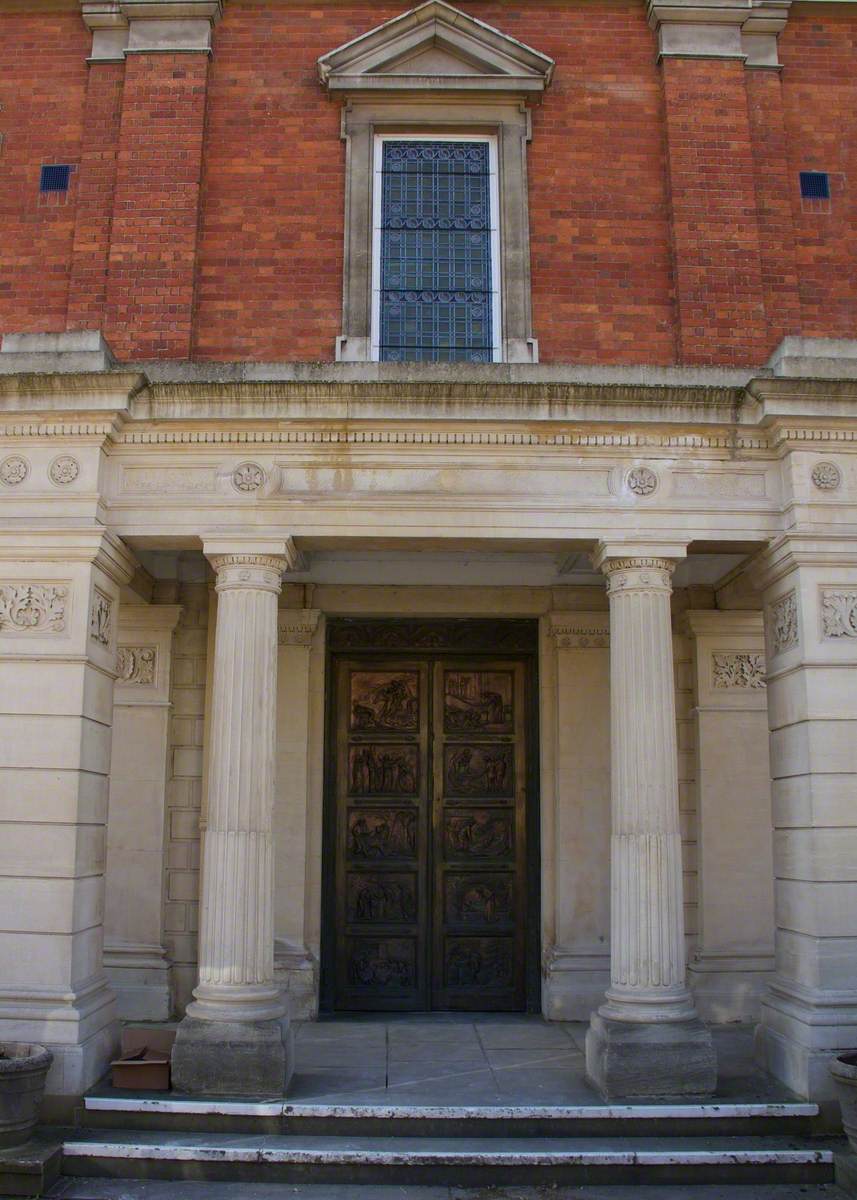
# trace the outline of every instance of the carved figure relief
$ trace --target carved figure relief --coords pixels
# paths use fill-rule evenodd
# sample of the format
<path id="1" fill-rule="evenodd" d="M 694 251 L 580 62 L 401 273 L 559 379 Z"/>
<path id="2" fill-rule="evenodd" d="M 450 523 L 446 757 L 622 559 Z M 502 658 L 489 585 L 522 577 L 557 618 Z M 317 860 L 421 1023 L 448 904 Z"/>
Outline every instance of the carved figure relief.
<path id="1" fill-rule="evenodd" d="M 792 591 L 779 599 L 771 605 L 769 610 L 770 628 L 770 634 L 774 653 L 781 653 L 797 644 L 798 640 L 797 613 L 797 604 L 796 593 Z"/>
<path id="2" fill-rule="evenodd" d="M 9 486 L 15 486 L 24 482 L 29 474 L 30 467 L 26 459 L 19 455 L 12 455 L 5 458 L 0 464 L 0 481 Z"/>
<path id="3" fill-rule="evenodd" d="M 97 588 L 94 591 L 90 612 L 89 630 L 91 639 L 103 646 L 107 647 L 110 643 L 112 624 L 112 600 Z"/>
<path id="4" fill-rule="evenodd" d="M 445 814 L 444 833 L 445 853 L 447 858 L 484 859 L 498 860 L 512 856 L 514 841 L 513 814 L 486 809 L 476 809 Z"/>
<path id="5" fill-rule="evenodd" d="M 60 455 L 51 462 L 48 473 L 50 480 L 58 486 L 65 486 L 74 482 L 79 476 L 80 468 L 76 459 L 69 455 Z"/>
<path id="6" fill-rule="evenodd" d="M 359 732 L 391 731 L 406 732 L 416 732 L 418 727 L 418 676 L 416 672 L 352 672 L 350 679 L 350 729 Z"/>
<path id="7" fill-rule="evenodd" d="M 812 481 L 816 488 L 823 490 L 835 490 L 841 485 L 841 471 L 835 463 L 828 461 L 821 461 L 814 466 L 811 475 Z"/>
<path id="8" fill-rule="evenodd" d="M 150 646 L 120 646 L 117 652 L 117 672 L 119 680 L 125 684 L 146 686 L 154 684 L 157 652 L 156 647 Z"/>
<path id="9" fill-rule="evenodd" d="M 387 939 L 383 940 L 351 939 L 349 943 L 347 972 L 349 983 L 356 987 L 388 988 L 392 990 L 413 987 L 416 981 L 415 950 L 413 941 L 406 939 Z"/>
<path id="10" fill-rule="evenodd" d="M 400 859 L 412 859 L 416 856 L 417 811 L 405 809 L 368 809 L 353 809 L 349 811 L 347 843 L 348 854 L 353 860 L 362 861 Z"/>
<path id="11" fill-rule="evenodd" d="M 411 923 L 416 917 L 417 909 L 416 886 L 416 876 L 411 874 L 394 874 L 372 875 L 350 873 L 347 880 L 346 914 L 348 921 L 355 923 Z"/>
<path id="12" fill-rule="evenodd" d="M 511 987 L 513 983 L 513 955 L 511 943 L 506 939 L 484 938 L 449 938 L 447 942 L 445 969 L 447 985 L 453 987 Z"/>
<path id="13" fill-rule="evenodd" d="M 62 633 L 66 627 L 69 589 L 65 586 L 8 583 L 0 585 L 0 633 Z"/>
<path id="14" fill-rule="evenodd" d="M 457 925 L 503 927 L 513 923 L 513 891 L 509 877 L 502 875 L 479 874 L 475 875 L 446 875 L 446 918 L 449 923 Z"/>
<path id="15" fill-rule="evenodd" d="M 513 729 L 513 677 L 511 672 L 447 671 L 444 675 L 444 725 L 447 732 L 479 730 L 494 733 L 511 733 Z"/>
<path id="16" fill-rule="evenodd" d="M 766 687 L 765 668 L 765 660 L 763 654 L 746 652 L 712 652 L 712 678 L 714 689 L 759 689 Z"/>
<path id="17" fill-rule="evenodd" d="M 357 745 L 353 744 L 349 746 L 349 793 L 356 796 L 379 795 L 416 796 L 418 789 L 418 748 L 414 745 L 401 746 L 370 743 Z"/>
<path id="18" fill-rule="evenodd" d="M 826 638 L 857 638 L 857 588 L 849 589 L 825 589 L 822 593 L 822 623 L 823 633 Z"/>
<path id="19" fill-rule="evenodd" d="M 500 743 L 491 745 L 465 745 L 447 744 L 444 748 L 444 769 L 446 793 L 451 796 L 510 797 L 513 793 L 514 780 L 513 759 L 513 748 L 511 744 Z"/>

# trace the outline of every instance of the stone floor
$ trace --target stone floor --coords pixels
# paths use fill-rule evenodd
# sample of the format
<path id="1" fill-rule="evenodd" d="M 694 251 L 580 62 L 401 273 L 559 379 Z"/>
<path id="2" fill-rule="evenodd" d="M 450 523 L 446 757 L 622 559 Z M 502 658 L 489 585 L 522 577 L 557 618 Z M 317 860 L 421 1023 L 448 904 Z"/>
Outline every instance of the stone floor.
<path id="1" fill-rule="evenodd" d="M 61 1181 L 47 1196 L 52 1200 L 186 1200 L 847 1200 L 845 1193 L 832 1184 L 669 1186 L 602 1186 L 523 1188 L 519 1187 L 476 1189 L 438 1187 L 319 1185 L 281 1185 L 69 1179 Z"/>
<path id="2" fill-rule="evenodd" d="M 469 1016 L 435 1014 L 389 1018 L 361 1017 L 301 1024 L 296 1030 L 296 1068 L 288 1098 L 296 1103 L 322 1103 L 420 1106 L 553 1105 L 599 1104 L 602 1098 L 585 1082 L 584 1041 L 587 1026 L 583 1023 L 547 1023 L 537 1016 Z M 713 1029 L 719 1067 L 717 1098 L 758 1102 L 792 1099 L 785 1089 L 758 1071 L 753 1058 L 753 1027 L 733 1025 Z"/>

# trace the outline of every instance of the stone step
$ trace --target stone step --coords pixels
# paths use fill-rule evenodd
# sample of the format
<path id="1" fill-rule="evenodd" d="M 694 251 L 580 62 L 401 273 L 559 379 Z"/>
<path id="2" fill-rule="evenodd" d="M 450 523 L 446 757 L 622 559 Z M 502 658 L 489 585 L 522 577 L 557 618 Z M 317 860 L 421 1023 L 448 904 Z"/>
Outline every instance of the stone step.
<path id="1" fill-rule="evenodd" d="M 200 1133 L 166 1134 L 161 1131 L 93 1131 L 64 1141 L 63 1172 L 69 1176 L 107 1176 L 129 1178 L 230 1180 L 248 1182 L 299 1182 L 373 1184 L 423 1184 L 475 1186 L 606 1183 L 818 1183 L 834 1181 L 833 1150 L 826 1144 L 783 1138 L 639 1138 L 630 1143 L 626 1138 L 532 1138 L 509 1136 L 502 1141 L 486 1138 L 265 1136 Z"/>
<path id="2" fill-rule="evenodd" d="M 277 1134 L 395 1136 L 492 1137 L 524 1136 L 533 1137 L 622 1136 L 626 1137 L 743 1136 L 810 1136 L 820 1109 L 810 1102 L 627 1104 L 601 1104 L 566 1106 L 474 1106 L 327 1104 L 192 1098 L 170 1095 L 121 1094 L 111 1090 L 87 1095 L 80 1123 L 87 1128 Z"/>

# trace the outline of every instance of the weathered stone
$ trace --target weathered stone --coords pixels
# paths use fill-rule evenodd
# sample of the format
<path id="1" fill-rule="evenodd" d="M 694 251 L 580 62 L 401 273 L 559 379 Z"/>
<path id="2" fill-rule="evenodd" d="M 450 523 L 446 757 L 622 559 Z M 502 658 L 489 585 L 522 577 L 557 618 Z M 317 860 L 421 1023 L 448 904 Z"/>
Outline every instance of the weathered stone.
<path id="1" fill-rule="evenodd" d="M 186 1017 L 179 1026 L 172 1054 L 172 1081 L 175 1091 L 206 1095 L 254 1096 L 258 1097 L 283 1095 L 290 1083 L 294 1059 L 292 1034 L 287 1021 L 208 1021 Z"/>
<path id="2" fill-rule="evenodd" d="M 652 1023 L 617 1021 L 594 1013 L 586 1038 L 586 1068 L 588 1077 L 607 1099 L 650 1099 L 677 1096 L 705 1097 L 713 1093 L 717 1080 L 716 1058 L 709 1031 L 700 1020 Z"/>

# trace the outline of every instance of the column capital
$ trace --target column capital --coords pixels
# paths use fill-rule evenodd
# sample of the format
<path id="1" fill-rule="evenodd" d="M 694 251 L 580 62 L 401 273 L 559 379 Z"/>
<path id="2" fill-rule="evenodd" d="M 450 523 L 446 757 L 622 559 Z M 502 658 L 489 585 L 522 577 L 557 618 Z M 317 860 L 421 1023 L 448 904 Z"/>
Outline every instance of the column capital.
<path id="1" fill-rule="evenodd" d="M 636 541 L 632 539 L 599 542 L 591 556 L 593 568 L 601 571 L 609 577 L 613 571 L 648 568 L 673 571 L 678 560 L 685 558 L 687 554 L 687 543 L 682 541 Z"/>

